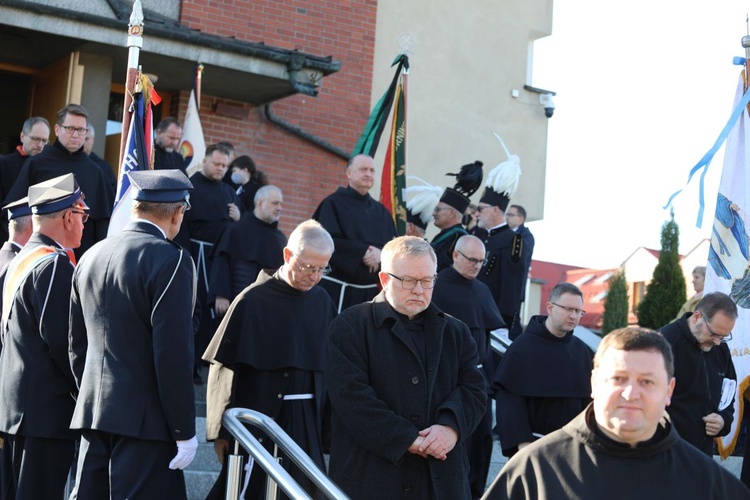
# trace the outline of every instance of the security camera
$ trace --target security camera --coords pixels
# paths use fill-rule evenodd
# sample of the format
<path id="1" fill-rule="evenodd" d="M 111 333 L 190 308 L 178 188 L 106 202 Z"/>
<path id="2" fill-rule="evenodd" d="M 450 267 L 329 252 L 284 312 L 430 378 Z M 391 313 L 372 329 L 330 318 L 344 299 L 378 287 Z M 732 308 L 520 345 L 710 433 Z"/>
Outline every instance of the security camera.
<path id="1" fill-rule="evenodd" d="M 540 95 L 539 100 L 540 98 L 540 103 L 544 106 L 546 118 L 550 118 L 553 116 L 555 108 L 556 107 L 553 99 L 553 95 L 549 93 L 545 93 Z"/>

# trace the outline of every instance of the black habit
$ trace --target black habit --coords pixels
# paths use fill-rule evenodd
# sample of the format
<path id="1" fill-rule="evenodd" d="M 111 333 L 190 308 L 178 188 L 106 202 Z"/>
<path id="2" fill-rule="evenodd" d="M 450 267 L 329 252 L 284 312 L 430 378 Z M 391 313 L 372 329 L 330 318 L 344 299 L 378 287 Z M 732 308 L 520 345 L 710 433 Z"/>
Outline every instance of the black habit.
<path id="1" fill-rule="evenodd" d="M 0 207 L 5 206 L 5 201 L 10 190 L 15 182 L 24 163 L 30 157 L 23 152 L 22 146 L 18 146 L 15 151 L 6 155 L 0 156 Z M 0 210 L 0 240 L 4 242 L 8 240 L 9 236 L 8 231 L 8 219 L 6 210 Z"/>
<path id="2" fill-rule="evenodd" d="M 324 345 L 329 325 L 336 314 L 333 304 L 327 293 L 317 286 L 306 292 L 296 290 L 285 282 L 278 271 L 273 276 L 262 270 L 257 280 L 234 300 L 216 332 L 203 358 L 235 371 L 228 408 L 239 407 L 250 408 L 272 417 L 316 463 L 323 471 L 323 410 L 326 397 L 323 382 Z M 292 476 L 312 495 L 317 490 L 305 475 L 286 456 L 282 463 Z M 260 467 L 255 466 L 246 498 L 259 498 L 265 483 L 265 474 Z M 222 473 L 211 494 L 223 499 L 226 481 L 226 471 L 222 469 Z M 274 447 L 263 433 L 254 428 L 249 428 L 271 453 Z M 218 437 L 231 441 L 231 435 L 222 427 Z M 285 399 L 281 396 L 299 395 L 313 395 L 306 399 Z"/>
<path id="3" fill-rule="evenodd" d="M 186 170 L 185 161 L 181 154 L 176 151 L 168 152 L 158 144 L 154 143 L 154 170 L 177 169 L 185 173 Z"/>
<path id="4" fill-rule="evenodd" d="M 371 273 L 362 260 L 370 245 L 380 249 L 389 241 L 398 235 L 391 215 L 383 205 L 375 200 L 368 194 L 362 195 L 349 186 L 338 188 L 335 192 L 324 199 L 317 208 L 312 218 L 320 222 L 333 238 L 335 246 L 335 250 L 330 262 L 332 269 L 331 278 L 357 285 L 377 285 L 367 289 L 347 288 L 341 309 L 370 300 L 378 294 L 378 279 L 377 272 Z M 334 301 L 338 305 L 342 289 L 342 285 L 325 279 L 320 283 L 331 295 Z"/>
<path id="5" fill-rule="evenodd" d="M 545 435 L 560 428 L 582 411 L 590 401 L 591 393 L 590 377 L 593 366 L 593 351 L 570 331 L 565 337 L 554 336 L 545 326 L 546 316 L 533 316 L 525 332 L 512 343 L 502 358 L 491 388 L 496 395 L 500 440 L 504 456 L 510 456 L 517 452 L 519 443 L 534 441 L 538 435 Z"/>
<path id="6" fill-rule="evenodd" d="M 229 225 L 215 249 L 212 268 L 210 274 L 209 303 L 219 296 L 232 300 L 245 288 L 255 282 L 262 269 L 278 269 L 283 263 L 283 252 L 287 239 L 278 228 L 278 222 L 269 224 L 259 219 L 251 212 L 245 212 L 237 223 Z"/>

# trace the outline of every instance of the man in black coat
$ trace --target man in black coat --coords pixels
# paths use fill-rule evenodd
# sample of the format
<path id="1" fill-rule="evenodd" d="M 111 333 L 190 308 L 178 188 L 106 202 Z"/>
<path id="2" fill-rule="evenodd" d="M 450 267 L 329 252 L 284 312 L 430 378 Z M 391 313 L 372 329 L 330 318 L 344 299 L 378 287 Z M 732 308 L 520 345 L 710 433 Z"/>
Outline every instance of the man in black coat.
<path id="1" fill-rule="evenodd" d="M 110 190 L 100 168 L 89 157 L 84 151 L 83 145 L 88 127 L 88 113 L 81 105 L 69 104 L 58 112 L 54 128 L 57 139 L 55 143 L 46 147 L 41 153 L 32 157 L 25 162 L 16 181 L 7 196 L 7 203 L 26 197 L 29 186 L 72 172 L 86 197 L 86 204 L 90 207 L 89 220 L 85 227 L 81 246 L 74 251 L 77 259 L 95 243 L 106 238 L 109 221 L 114 201 L 110 195 Z"/>
<path id="2" fill-rule="evenodd" d="M 339 188 L 320 203 L 312 217 L 321 223 L 334 239 L 335 249 L 331 262 L 332 272 L 321 284 L 330 294 L 340 311 L 350 306 L 372 299 L 378 293 L 378 271 L 380 267 L 380 254 L 383 246 L 397 235 L 395 226 L 392 216 L 384 206 L 368 194 L 374 183 L 375 163 L 370 156 L 361 154 L 353 157 L 347 166 L 346 171 L 348 186 Z M 347 285 L 355 285 L 360 288 L 352 287 Z"/>
<path id="3" fill-rule="evenodd" d="M 95 143 L 95 129 L 93 125 L 89 124 L 87 133 L 84 142 L 84 152 L 89 155 L 89 157 L 100 169 L 109 187 L 109 195 L 114 201 L 117 185 L 117 180 L 114 171 L 109 163 L 93 151 L 93 147 Z"/>
<path id="4" fill-rule="evenodd" d="M 50 128 L 49 123 L 46 118 L 37 116 L 29 118 L 24 122 L 20 136 L 21 144 L 11 153 L 0 157 L 0 207 L 12 200 L 6 201 L 7 196 L 16 180 L 25 161 L 30 157 L 40 153 L 49 142 Z M 0 240 L 8 241 L 6 213 L 0 214 Z"/>
<path id="5" fill-rule="evenodd" d="M 3 347 L 0 360 L 0 430 L 5 436 L 3 451 L 3 498 L 60 498 L 64 493 L 68 473 L 72 464 L 77 433 L 69 428 L 75 402 L 76 386 L 68 360 L 67 328 L 71 285 L 75 262 L 72 249 L 80 246 L 87 209 L 82 193 L 72 173 L 29 187 L 29 204 L 33 212 L 33 233 L 27 244 L 9 266 L 3 291 L 2 332 Z"/>
<path id="6" fill-rule="evenodd" d="M 299 225 L 290 235 L 289 242 L 282 252 L 283 266 L 276 270 L 263 270 L 256 281 L 236 298 L 218 329 L 204 356 L 211 364 L 207 395 L 207 439 L 215 440 L 215 451 L 224 468 L 209 498 L 223 498 L 226 490 L 226 455 L 233 447 L 233 440 L 227 429 L 219 428 L 223 412 L 229 408 L 249 408 L 270 416 L 301 447 L 321 470 L 325 470 L 323 456 L 324 410 L 326 399 L 323 381 L 323 354 L 328 328 L 335 314 L 333 302 L 325 290 L 315 286 L 329 269 L 328 263 L 333 252 L 333 240 L 318 222 L 310 220 Z M 245 499 L 262 498 L 265 488 L 265 473 L 257 465 L 253 470 Z M 317 490 L 310 479 L 284 456 L 282 463 L 296 481 L 315 499 Z M 272 442 L 262 433 L 251 427 L 251 432 L 273 453 Z"/>
<path id="7" fill-rule="evenodd" d="M 726 342 L 730 339 L 738 313 L 737 306 L 729 296 L 720 292 L 714 292 L 703 297 L 693 313 L 686 313 L 679 319 L 661 328 L 661 332 L 669 342 L 674 353 L 676 386 L 668 412 L 679 434 L 686 440 L 711 457 L 715 438 L 729 434 L 734 417 L 734 397 L 737 385 L 737 378 L 731 355 Z"/>
<path id="8" fill-rule="evenodd" d="M 490 332 L 497 329 L 504 328 L 505 324 L 487 286 L 476 278 L 485 260 L 485 247 L 479 238 L 466 234 L 457 240 L 453 254 L 453 265 L 439 272 L 433 295 L 433 303 L 445 312 L 464 322 L 468 326 L 477 345 L 481 370 L 490 383 L 494 374 L 494 369 L 490 339 Z M 477 499 L 481 497 L 485 489 L 492 455 L 493 441 L 491 430 L 492 426 L 492 405 L 488 404 L 484 417 L 467 443 L 467 449 L 470 465 L 470 478 L 472 498 Z"/>
<path id="9" fill-rule="evenodd" d="M 69 354 L 79 393 L 70 427 L 81 431 L 77 482 L 71 498 L 173 498 L 169 492 L 185 494 L 181 469 L 189 465 L 196 452 L 194 391 L 191 378 L 193 360 L 192 311 L 195 293 L 195 269 L 189 253 L 171 241 L 179 229 L 185 210 L 189 207 L 188 194 L 191 184 L 182 172 L 144 170 L 129 173 L 134 190 L 133 219 L 121 232 L 96 245 L 82 258 L 74 276 L 71 298 Z"/>
<path id="10" fill-rule="evenodd" d="M 282 210 L 283 196 L 279 187 L 267 185 L 257 191 L 254 212 L 244 212 L 239 222 L 230 225 L 216 246 L 210 277 L 209 296 L 207 302 L 214 302 L 214 309 L 218 316 L 224 315 L 233 299 L 248 286 L 253 284 L 263 269 L 278 269 L 283 263 L 283 249 L 286 244 L 286 237 L 278 228 L 278 223 Z"/>
<path id="11" fill-rule="evenodd" d="M 382 269 L 379 275 L 384 290 L 374 300 L 345 310 L 331 324 L 326 351 L 325 374 L 332 410 L 330 476 L 350 497 L 360 499 L 384 498 L 421 499 L 466 499 L 471 497 L 465 443 L 484 415 L 486 404 L 486 383 L 480 370 L 476 346 L 466 325 L 439 310 L 431 301 L 436 275 L 436 257 L 429 243 L 419 237 L 403 236 L 390 241 L 382 248 Z"/>

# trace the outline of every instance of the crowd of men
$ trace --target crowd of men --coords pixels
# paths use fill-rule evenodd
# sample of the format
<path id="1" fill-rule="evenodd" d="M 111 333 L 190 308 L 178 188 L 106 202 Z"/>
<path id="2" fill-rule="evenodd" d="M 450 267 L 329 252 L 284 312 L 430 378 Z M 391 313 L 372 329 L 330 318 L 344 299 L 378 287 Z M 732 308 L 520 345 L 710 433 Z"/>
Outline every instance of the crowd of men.
<path id="1" fill-rule="evenodd" d="M 113 169 L 91 151 L 95 135 L 84 108 L 72 103 L 58 112 L 52 145 L 48 120 L 34 116 L 23 124 L 18 150 L 0 159 L 0 193 L 8 235 L 0 253 L 1 310 L 0 429 L 4 437 L 0 498 L 60 498 L 73 466 L 76 479 L 70 498 L 186 498 L 183 470 L 196 454 L 194 384 L 204 384 L 201 367 L 208 364 L 206 433 L 223 468 L 208 498 L 224 498 L 234 437 L 221 423 L 225 409 L 246 406 L 270 416 L 350 498 L 473 499 L 570 497 L 655 498 L 683 490 L 707 498 L 750 498 L 743 484 L 711 461 L 714 439 L 730 432 L 736 376 L 727 345 L 738 313 L 733 301 L 722 293 L 707 294 L 661 333 L 631 327 L 609 334 L 595 353 L 572 333 L 584 312 L 582 291 L 567 282 L 553 287 L 544 315 L 531 317 L 524 328 L 521 311 L 534 244 L 523 206 L 509 204 L 518 182 L 506 164 L 497 165 L 484 182 L 481 161 L 462 166 L 455 186 L 424 190 L 424 200 L 409 204 L 407 235 L 398 237 L 392 215 L 369 194 L 375 179 L 375 161 L 365 154 L 352 157 L 345 169 L 346 184 L 321 201 L 310 219 L 299 224 L 287 238 L 278 228 L 284 197 L 246 154 L 235 158 L 231 143 L 210 144 L 199 170 L 188 178 L 177 148 L 183 127 L 171 117 L 156 126 L 154 170 L 129 172 L 133 198 L 131 221 L 120 233 L 105 237 L 114 199 Z M 485 494 L 493 445 L 492 400 L 502 452 L 512 458 Z M 257 465 L 248 467 L 244 498 L 263 498 L 268 476 Z M 281 451 L 281 464 L 311 497 L 320 498 L 314 483 Z M 501 359 L 491 349 L 492 331 L 507 331 L 512 343 Z M 249 429 L 270 453 L 275 451 L 268 435 Z M 438 231 L 430 242 L 424 237 L 430 221 Z M 483 186 L 477 206 L 468 198 Z M 624 471 L 638 470 L 635 482 Z"/>

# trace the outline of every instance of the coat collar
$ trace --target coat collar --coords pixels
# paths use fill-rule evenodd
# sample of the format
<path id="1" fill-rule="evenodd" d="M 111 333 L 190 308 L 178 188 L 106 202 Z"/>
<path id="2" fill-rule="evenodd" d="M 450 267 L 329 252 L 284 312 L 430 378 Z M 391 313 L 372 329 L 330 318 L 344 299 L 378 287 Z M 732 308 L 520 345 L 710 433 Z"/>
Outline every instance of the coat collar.
<path id="1" fill-rule="evenodd" d="M 447 321 L 444 313 L 431 302 L 427 309 L 423 313 L 425 334 L 429 337 L 426 343 L 426 357 L 427 361 L 426 372 L 431 372 L 437 369 L 441 354 L 443 337 Z M 373 318 L 376 329 L 386 328 L 390 327 L 390 331 L 413 352 L 416 358 L 421 360 L 421 356 L 415 351 L 408 333 L 401 323 L 396 312 L 385 298 L 385 292 L 381 291 L 372 301 Z"/>

